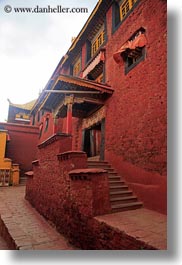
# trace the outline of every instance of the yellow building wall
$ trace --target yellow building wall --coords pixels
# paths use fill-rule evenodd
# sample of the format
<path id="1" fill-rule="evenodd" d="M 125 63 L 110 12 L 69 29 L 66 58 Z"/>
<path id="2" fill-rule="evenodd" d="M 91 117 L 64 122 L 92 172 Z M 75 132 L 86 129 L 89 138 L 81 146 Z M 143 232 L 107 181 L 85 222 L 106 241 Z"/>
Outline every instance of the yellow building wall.
<path id="1" fill-rule="evenodd" d="M 19 165 L 17 164 L 12 164 L 12 160 L 8 158 L 5 158 L 6 145 L 7 137 L 7 131 L 3 130 L 0 130 L 0 170 L 2 170 L 2 172 L 6 172 L 5 170 L 8 170 L 10 174 L 9 181 L 5 183 L 8 185 L 8 183 L 14 185 L 18 185 L 19 183 Z M 3 176 L 0 180 L 0 186 L 5 185 L 5 184 L 1 184 L 4 182 L 4 178 Z M 3 174 L 5 173 L 1 173 Z"/>
<path id="2" fill-rule="evenodd" d="M 5 131 L 0 131 L 0 162 L 3 158 L 4 160 L 5 154 L 6 142 L 7 132 Z"/>
<path id="3" fill-rule="evenodd" d="M 1 130 L 0 133 L 0 169 L 10 169 L 11 167 L 11 159 L 5 158 L 6 143 L 7 137 L 7 131 Z"/>

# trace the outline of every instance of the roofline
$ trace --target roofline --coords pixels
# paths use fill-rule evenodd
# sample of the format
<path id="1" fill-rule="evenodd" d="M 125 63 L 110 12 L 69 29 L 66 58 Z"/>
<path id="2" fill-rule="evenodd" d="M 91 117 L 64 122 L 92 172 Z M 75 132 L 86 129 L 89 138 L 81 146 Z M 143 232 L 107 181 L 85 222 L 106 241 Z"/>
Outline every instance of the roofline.
<path id="1" fill-rule="evenodd" d="M 8 99 L 7 99 L 9 103 L 9 106 L 11 106 L 18 109 L 29 111 L 31 111 L 31 110 L 34 105 L 36 101 L 35 99 L 30 101 L 31 102 L 29 102 L 22 104 L 17 104 L 13 103 Z M 33 103 L 34 101 L 34 103 L 31 108 L 29 107 L 25 107 L 31 103 Z"/>
<path id="2" fill-rule="evenodd" d="M 0 125 L 9 126 L 20 127 L 24 127 L 28 128 L 37 129 L 39 128 L 39 126 L 24 124 L 15 123 L 9 122 L 0 122 Z"/>
<path id="3" fill-rule="evenodd" d="M 80 38 L 83 33 L 88 26 L 88 25 L 92 19 L 93 17 L 96 13 L 100 6 L 103 1 L 104 0 L 99 0 L 92 12 L 87 20 L 79 33 L 71 45 L 67 52 L 62 58 L 60 62 L 61 63 L 60 67 L 61 66 L 67 61 L 68 57 L 68 53 L 74 49 Z"/>
<path id="4" fill-rule="evenodd" d="M 44 90 L 46 90 L 50 84 L 51 80 L 56 82 L 58 77 L 57 74 L 58 70 L 62 67 L 69 57 L 69 52 L 70 52 L 74 49 L 83 33 L 86 29 L 91 21 L 98 10 L 100 6 L 104 1 L 105 0 L 98 0 L 98 1 L 95 7 L 79 33 L 64 56 L 62 56 L 62 57 L 54 71 L 46 85 L 42 92 L 35 103 L 30 112 L 31 114 L 39 103 L 40 103 L 39 109 L 41 105 L 42 107 L 42 103 L 46 102 L 45 101 Z M 43 99 L 41 103 L 40 101 L 40 98 L 42 95 Z"/>

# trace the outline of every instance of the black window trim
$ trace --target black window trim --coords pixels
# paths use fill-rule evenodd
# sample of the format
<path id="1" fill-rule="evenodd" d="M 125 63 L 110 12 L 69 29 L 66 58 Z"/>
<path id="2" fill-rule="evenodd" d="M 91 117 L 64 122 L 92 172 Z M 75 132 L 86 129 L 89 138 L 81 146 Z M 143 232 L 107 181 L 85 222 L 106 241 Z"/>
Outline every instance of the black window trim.
<path id="1" fill-rule="evenodd" d="M 146 48 L 145 45 L 142 49 L 142 55 L 136 62 L 129 66 L 126 64 L 128 63 L 126 58 L 125 62 L 125 76 L 127 74 L 136 66 L 141 62 L 145 60 L 146 56 Z"/>
<path id="2" fill-rule="evenodd" d="M 112 34 L 114 34 L 117 30 L 133 11 L 140 2 L 140 0 L 138 0 L 134 3 L 133 7 L 129 10 L 125 17 L 121 20 L 120 19 L 117 25 L 115 25 L 115 18 L 116 20 L 115 13 L 116 3 L 120 6 L 123 1 L 124 1 L 126 0 L 119 1 L 115 0 L 112 6 Z"/>
<path id="3" fill-rule="evenodd" d="M 49 117 L 46 117 L 45 123 L 45 127 L 44 132 L 47 132 L 49 125 Z"/>

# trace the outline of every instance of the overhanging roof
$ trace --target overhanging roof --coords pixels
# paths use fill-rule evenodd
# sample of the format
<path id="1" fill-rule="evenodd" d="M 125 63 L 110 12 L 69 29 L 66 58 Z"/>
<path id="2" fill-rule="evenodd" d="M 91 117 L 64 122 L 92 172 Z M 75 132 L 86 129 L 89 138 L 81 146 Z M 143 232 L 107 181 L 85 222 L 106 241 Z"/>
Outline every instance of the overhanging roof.
<path id="1" fill-rule="evenodd" d="M 48 90 L 44 90 L 45 97 L 40 108 L 43 108 L 51 110 L 55 110 L 59 106 L 64 104 L 63 102 L 66 96 L 73 95 L 77 100 L 74 105 L 74 109 L 76 109 L 85 113 L 85 111 L 88 112 L 104 104 L 104 102 L 108 97 L 112 95 L 113 89 L 109 86 L 105 84 L 98 83 L 94 81 L 84 79 L 71 76 L 60 75 L 57 79 L 53 86 Z"/>
<path id="2" fill-rule="evenodd" d="M 108 9 L 112 4 L 113 0 L 98 0 L 98 2 L 88 19 L 78 35 L 73 42 L 65 55 L 61 59 L 52 75 L 47 84 L 44 90 L 49 89 L 57 82 L 57 79 L 56 79 L 60 72 L 60 70 L 64 64 L 68 64 L 69 66 L 69 60 L 76 55 L 77 55 L 78 51 L 82 45 L 85 41 L 87 39 L 92 37 L 91 34 L 92 32 L 92 35 L 95 35 L 102 24 L 104 23 L 105 19 L 105 14 Z M 35 113 L 45 101 L 46 95 L 43 91 L 33 106 L 31 110 L 31 113 Z"/>

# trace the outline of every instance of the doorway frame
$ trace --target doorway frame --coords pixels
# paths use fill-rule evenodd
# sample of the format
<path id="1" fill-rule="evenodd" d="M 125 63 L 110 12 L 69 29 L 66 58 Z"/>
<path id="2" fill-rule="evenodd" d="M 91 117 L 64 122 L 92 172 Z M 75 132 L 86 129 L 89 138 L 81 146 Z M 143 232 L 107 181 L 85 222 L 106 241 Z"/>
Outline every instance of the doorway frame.
<path id="1" fill-rule="evenodd" d="M 101 126 L 101 136 L 100 151 L 100 156 L 99 160 L 103 161 L 105 157 L 105 118 L 102 119 L 88 128 L 84 128 L 82 131 L 82 146 L 81 148 L 83 152 L 85 148 L 84 149 L 85 145 L 85 140 L 86 130 L 88 130 L 95 126 L 96 125 L 100 124 Z"/>

